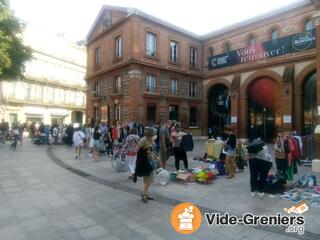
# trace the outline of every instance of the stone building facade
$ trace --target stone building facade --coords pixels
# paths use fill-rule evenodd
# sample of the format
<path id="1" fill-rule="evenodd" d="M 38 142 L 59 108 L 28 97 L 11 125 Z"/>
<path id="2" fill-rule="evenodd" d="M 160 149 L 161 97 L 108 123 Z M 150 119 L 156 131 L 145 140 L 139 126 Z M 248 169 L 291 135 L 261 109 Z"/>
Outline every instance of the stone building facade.
<path id="1" fill-rule="evenodd" d="M 31 122 L 49 124 L 62 124 L 77 123 L 82 124 L 85 120 L 86 94 L 85 71 L 86 56 L 85 47 L 68 41 L 61 37 L 45 31 L 31 24 L 25 23 L 23 34 L 23 42 L 32 49 L 32 59 L 25 64 L 25 70 L 23 74 L 23 78 L 13 80 L 9 79 L 0 82 L 0 119 L 4 119 L 11 124 L 17 122 L 30 124 Z"/>
<path id="2" fill-rule="evenodd" d="M 198 134 L 202 134 L 201 119 L 203 114 L 202 105 L 202 41 L 195 35 L 191 33 L 186 34 L 184 30 L 179 31 L 174 27 L 158 19 L 148 16 L 143 13 L 127 9 L 107 6 L 102 8 L 88 36 L 87 52 L 88 56 L 87 81 L 89 92 L 87 106 L 88 118 L 122 124 L 132 121 L 136 121 L 148 125 L 170 118 L 181 121 L 183 126 Z M 175 59 L 170 59 L 170 42 L 177 44 Z M 116 41 L 121 37 L 121 56 L 116 57 Z M 151 52 L 147 51 L 147 34 L 154 39 Z M 195 49 L 194 60 L 191 67 L 189 59 L 190 48 Z M 105 19 L 110 18 L 110 26 L 105 30 L 100 26 L 109 21 Z M 192 118 L 189 117 L 192 111 Z M 119 78 L 120 83 L 116 83 Z"/>
<path id="3" fill-rule="evenodd" d="M 294 129 L 305 135 L 313 134 L 319 121 L 320 101 L 320 85 L 316 73 L 319 66 L 319 42 L 315 42 L 318 34 L 319 2 L 306 0 L 253 19 L 239 23 L 203 36 L 198 36 L 137 10 L 105 6 L 101 10 L 88 35 L 87 51 L 88 55 L 87 83 L 89 88 L 87 116 L 112 122 L 119 119 L 123 123 L 127 121 L 137 120 L 145 124 L 170 118 L 179 120 L 183 126 L 196 134 L 206 135 L 208 128 L 221 128 L 228 123 L 234 126 L 240 138 L 261 137 L 271 141 L 278 133 L 289 131 Z M 150 36 L 156 36 L 155 56 L 148 54 Z M 148 91 L 148 74 L 156 75 L 155 91 Z M 178 63 L 172 62 L 172 42 L 178 43 Z M 121 36 L 122 55 L 118 60 L 116 56 L 117 46 L 116 39 Z M 121 92 L 116 91 L 115 77 L 121 75 Z M 100 64 L 97 68 L 97 49 L 100 49 Z M 175 92 L 175 79 L 179 89 Z M 176 107 L 178 114 L 171 113 Z M 157 112 L 152 118 L 152 111 Z M 196 56 L 192 53 L 196 48 Z M 192 91 L 196 87 L 196 94 Z"/>

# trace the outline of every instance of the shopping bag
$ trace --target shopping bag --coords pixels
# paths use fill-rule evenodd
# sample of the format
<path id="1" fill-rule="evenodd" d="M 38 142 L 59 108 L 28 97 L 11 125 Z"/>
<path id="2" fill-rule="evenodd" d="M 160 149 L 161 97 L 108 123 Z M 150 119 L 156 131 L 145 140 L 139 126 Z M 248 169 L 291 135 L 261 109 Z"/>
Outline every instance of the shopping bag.
<path id="1" fill-rule="evenodd" d="M 112 167 L 118 172 L 128 172 L 129 170 L 129 168 L 126 162 L 124 157 L 121 155 L 114 155 L 112 159 L 111 158 Z"/>

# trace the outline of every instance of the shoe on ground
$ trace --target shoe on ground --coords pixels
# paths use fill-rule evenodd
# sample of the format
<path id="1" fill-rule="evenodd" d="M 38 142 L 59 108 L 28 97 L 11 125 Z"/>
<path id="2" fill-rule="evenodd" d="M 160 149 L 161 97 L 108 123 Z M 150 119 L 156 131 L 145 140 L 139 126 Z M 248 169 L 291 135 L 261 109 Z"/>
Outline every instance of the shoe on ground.
<path id="1" fill-rule="evenodd" d="M 231 179 L 235 176 L 232 175 L 229 175 L 225 178 L 227 179 Z"/>
<path id="2" fill-rule="evenodd" d="M 146 203 L 148 202 L 147 197 L 147 196 L 142 193 L 141 192 L 141 197 L 143 202 Z"/>
<path id="3" fill-rule="evenodd" d="M 258 197 L 263 197 L 264 195 L 264 193 L 262 192 L 257 194 L 260 196 Z"/>
<path id="4" fill-rule="evenodd" d="M 256 192 L 251 192 L 251 197 L 255 197 L 256 196 Z"/>
<path id="5" fill-rule="evenodd" d="M 151 197 L 147 195 L 147 197 L 146 195 L 147 200 L 153 200 L 155 199 Z"/>

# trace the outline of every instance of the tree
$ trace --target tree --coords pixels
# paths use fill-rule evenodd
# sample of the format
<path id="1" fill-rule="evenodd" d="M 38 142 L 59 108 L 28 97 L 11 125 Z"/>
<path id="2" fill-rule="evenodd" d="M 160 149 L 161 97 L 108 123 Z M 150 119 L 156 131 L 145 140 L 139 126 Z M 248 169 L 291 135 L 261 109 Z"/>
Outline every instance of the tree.
<path id="1" fill-rule="evenodd" d="M 12 80 L 16 79 L 21 76 L 24 70 L 24 63 L 31 58 L 31 49 L 23 44 L 22 37 L 22 32 L 23 28 L 22 25 L 17 18 L 15 18 L 12 12 L 9 7 L 9 3 L 8 0 L 0 0 L 0 80 Z"/>

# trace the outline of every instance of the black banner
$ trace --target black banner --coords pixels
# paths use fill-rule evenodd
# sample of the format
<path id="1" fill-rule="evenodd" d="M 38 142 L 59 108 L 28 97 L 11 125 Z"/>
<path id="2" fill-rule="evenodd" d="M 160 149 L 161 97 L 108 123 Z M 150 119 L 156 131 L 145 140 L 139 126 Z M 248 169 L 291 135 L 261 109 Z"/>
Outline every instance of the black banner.
<path id="1" fill-rule="evenodd" d="M 239 49 L 218 55 L 209 57 L 209 70 L 213 70 L 235 65 L 254 62 L 263 59 L 275 57 L 288 54 L 290 53 L 299 52 L 306 50 L 311 49 L 316 47 L 316 33 L 314 28 L 313 30 L 296 34 L 270 41 Z"/>

